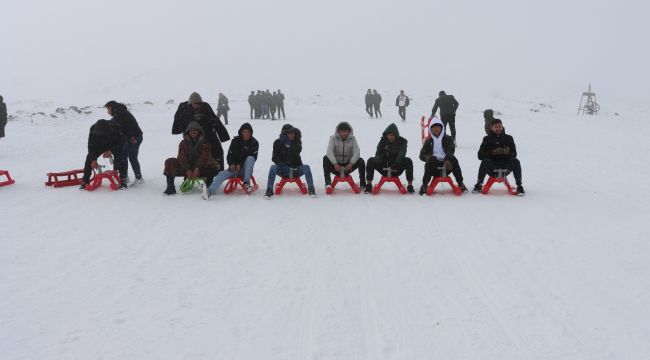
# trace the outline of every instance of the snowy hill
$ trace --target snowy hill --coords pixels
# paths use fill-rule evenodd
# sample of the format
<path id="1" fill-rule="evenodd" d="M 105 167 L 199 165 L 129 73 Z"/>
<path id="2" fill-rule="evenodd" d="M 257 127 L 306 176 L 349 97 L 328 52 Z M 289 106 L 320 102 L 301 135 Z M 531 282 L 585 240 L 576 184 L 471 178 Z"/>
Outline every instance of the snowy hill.
<path id="1" fill-rule="evenodd" d="M 416 158 L 420 148 L 419 117 L 430 112 L 432 97 L 414 95 L 406 123 L 398 122 L 393 93 L 385 93 L 382 119 L 372 121 L 365 116 L 361 96 L 287 96 L 287 122 L 303 130 L 303 160 L 312 166 L 319 196 L 314 200 L 291 191 L 264 202 L 261 190 L 251 196 L 219 194 L 207 203 L 197 195 L 164 196 L 163 162 L 176 154 L 179 137 L 169 134 L 176 105 L 165 104 L 167 98 L 131 106 L 145 133 L 140 158 L 146 183 L 141 187 L 113 193 L 105 188 L 90 193 L 71 188 L 53 189 L 44 186 L 46 172 L 81 168 L 85 155 L 88 127 L 97 119 L 107 117 L 98 99 L 96 104 L 10 103 L 7 138 L 0 140 L 0 168 L 9 170 L 18 183 L 0 189 L 0 359 L 591 359 L 646 359 L 650 353 L 650 270 L 647 217 L 650 197 L 642 187 L 647 181 L 648 125 L 647 110 L 610 107 L 597 117 L 576 117 L 574 103 L 459 98 L 457 155 L 468 186 L 474 184 L 479 163 L 475 155 L 483 135 L 482 109 L 494 108 L 517 143 L 527 195 L 523 198 L 507 196 L 501 189 L 490 195 L 397 195 L 389 186 L 379 196 L 354 195 L 343 189 L 330 196 L 324 194 L 321 162 L 330 136 L 339 120 L 351 122 L 364 158 L 371 156 L 385 126 L 394 121 L 409 142 L 408 155 L 415 161 L 415 187 L 420 185 L 424 165 Z M 271 146 L 285 121 L 251 120 L 261 148 L 254 175 L 264 185 L 271 161 Z M 243 96 L 231 98 L 231 135 L 247 120 L 248 106 Z"/>

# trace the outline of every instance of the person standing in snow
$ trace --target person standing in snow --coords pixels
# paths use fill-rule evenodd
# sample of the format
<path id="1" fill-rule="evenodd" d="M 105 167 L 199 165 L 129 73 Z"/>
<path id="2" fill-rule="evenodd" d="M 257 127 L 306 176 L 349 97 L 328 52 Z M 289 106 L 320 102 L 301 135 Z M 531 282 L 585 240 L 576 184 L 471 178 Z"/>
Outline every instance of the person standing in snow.
<path id="1" fill-rule="evenodd" d="M 448 95 L 443 91 L 439 91 L 439 97 L 435 101 L 432 111 L 431 116 L 434 117 L 439 107 L 440 109 L 440 118 L 445 127 L 445 132 L 448 126 L 449 127 L 453 140 L 456 141 L 456 131 L 455 122 L 456 112 L 458 108 L 459 104 L 453 95 Z"/>
<path id="2" fill-rule="evenodd" d="M 195 121 L 201 125 L 206 140 L 210 143 L 212 152 L 212 157 L 219 162 L 220 167 L 224 162 L 224 152 L 221 143 L 230 140 L 230 136 L 227 130 L 221 121 L 216 116 L 211 106 L 207 103 L 203 102 L 201 96 L 195 92 L 190 95 L 189 100 L 180 104 L 175 114 L 172 129 L 172 134 L 184 134 L 190 122 Z"/>
<path id="3" fill-rule="evenodd" d="M 494 121 L 494 113 L 492 109 L 486 109 L 483 114 L 484 118 L 484 129 L 486 133 L 486 135 L 489 135 L 491 130 L 491 123 L 493 119 Z"/>
<path id="4" fill-rule="evenodd" d="M 404 90 L 400 90 L 400 94 L 397 97 L 395 102 L 395 106 L 397 106 L 399 115 L 402 119 L 403 123 L 406 119 L 406 107 L 408 107 L 410 103 L 410 100 L 408 96 L 406 96 Z"/>
<path id="5" fill-rule="evenodd" d="M 8 116 L 7 109 L 6 105 L 3 100 L 3 98 L 0 94 L 0 138 L 6 137 L 5 136 L 5 127 L 8 121 Z"/>
<path id="6" fill-rule="evenodd" d="M 143 143 L 143 133 L 136 120 L 125 104 L 119 103 L 112 100 L 105 104 L 108 114 L 112 116 L 112 120 L 117 122 L 121 126 L 122 132 L 125 138 L 124 145 L 124 154 L 127 160 L 126 165 L 126 170 L 128 173 L 128 163 L 130 163 L 136 179 L 129 185 L 132 187 L 142 184 L 143 182 L 140 164 L 138 158 L 140 145 Z"/>
<path id="7" fill-rule="evenodd" d="M 377 89 L 373 90 L 373 106 L 374 114 L 376 118 L 383 117 L 380 107 L 381 106 L 382 98 L 380 94 L 375 90 Z"/>
<path id="8" fill-rule="evenodd" d="M 271 119 L 274 120 L 275 120 L 275 114 L 277 110 L 277 96 L 276 92 L 273 92 L 270 98 L 270 105 Z"/>
<path id="9" fill-rule="evenodd" d="M 226 159 L 229 167 L 215 176 L 210 187 L 204 187 L 202 196 L 204 200 L 208 200 L 217 190 L 224 181 L 234 177 L 242 177 L 244 190 L 249 194 L 255 190 L 254 186 L 250 185 L 250 179 L 252 175 L 254 166 L 257 159 L 259 147 L 259 143 L 253 136 L 253 127 L 248 123 L 244 123 L 240 128 L 238 132 L 238 136 L 235 136 L 231 142 Z"/>
<path id="10" fill-rule="evenodd" d="M 179 144 L 178 154 L 176 158 L 169 158 L 165 161 L 163 174 L 167 177 L 167 187 L 163 194 L 171 195 L 176 193 L 174 181 L 175 177 L 183 177 L 186 179 L 192 179 L 205 178 L 205 185 L 210 186 L 214 177 L 220 169 L 220 165 L 217 160 L 212 157 L 213 152 L 211 144 L 204 133 L 203 127 L 197 122 L 191 120 L 183 134 L 183 139 Z"/>
<path id="11" fill-rule="evenodd" d="M 365 98 L 366 111 L 369 115 L 371 119 L 373 117 L 373 113 L 372 109 L 373 105 L 373 98 L 372 90 L 368 88 Z"/>
<path id="12" fill-rule="evenodd" d="M 399 131 L 396 125 L 392 122 L 383 133 L 376 150 L 375 156 L 368 159 L 366 167 L 366 186 L 365 193 L 372 193 L 372 183 L 375 170 L 383 176 L 389 176 L 386 169 L 390 169 L 390 176 L 400 176 L 405 170 L 408 184 L 407 191 L 412 194 L 415 192 L 412 184 L 413 178 L 413 163 L 411 159 L 406 157 L 407 149 L 407 140 L 399 135 Z"/>
<path id="13" fill-rule="evenodd" d="M 425 163 L 424 174 L 419 192 L 420 195 L 424 195 L 433 176 L 442 176 L 442 171 L 440 168 L 444 168 L 446 173 L 453 173 L 457 183 L 462 192 L 466 192 L 467 189 L 463 182 L 462 170 L 457 159 L 454 155 L 455 151 L 455 146 L 452 138 L 445 133 L 443 123 L 438 118 L 434 118 L 429 130 L 431 135 L 424 143 L 421 149 L 419 157 Z"/>
<path id="14" fill-rule="evenodd" d="M 501 119 L 493 119 L 491 123 L 490 134 L 484 137 L 478 152 L 478 157 L 481 162 L 478 174 L 478 180 L 472 192 L 477 193 L 481 192 L 483 185 L 483 181 L 486 175 L 494 175 L 494 170 L 499 169 L 505 169 L 509 172 L 513 172 L 516 182 L 518 195 L 524 195 L 524 189 L 522 185 L 522 173 L 520 161 L 517 158 L 517 153 L 515 143 L 513 137 L 506 134 Z"/>
<path id="15" fill-rule="evenodd" d="M 224 124 L 228 126 L 228 113 L 230 109 L 228 102 L 228 98 L 222 93 L 218 93 L 218 99 L 217 112 L 216 116 L 219 121 L 221 121 L 221 117 L 223 114 L 224 118 Z"/>
<path id="16" fill-rule="evenodd" d="M 267 184 L 267 188 L 264 197 L 269 200 L 273 195 L 274 184 L 276 176 L 287 177 L 293 175 L 293 177 L 300 177 L 304 175 L 307 183 L 309 196 L 315 197 L 316 194 L 311 171 L 310 166 L 302 163 L 300 154 L 302 150 L 301 133 L 299 129 L 289 124 L 285 124 L 282 128 L 279 138 L 275 140 L 273 147 L 272 160 L 274 164 L 270 167 Z"/>
<path id="17" fill-rule="evenodd" d="M 340 122 L 337 126 L 334 134 L 330 138 L 326 154 L 323 158 L 323 171 L 325 179 L 325 183 L 326 187 L 331 187 L 331 174 L 340 175 L 343 168 L 345 175 L 349 175 L 357 169 L 359 169 L 359 179 L 361 188 L 365 188 L 366 184 L 365 177 L 365 162 L 360 156 L 360 150 L 356 139 L 353 134 L 353 130 L 350 124 L 346 122 Z"/>
<path id="18" fill-rule="evenodd" d="M 277 97 L 276 102 L 278 109 L 278 118 L 279 120 L 281 115 L 282 119 L 286 120 L 286 116 L 284 106 L 285 95 L 282 93 L 280 89 L 278 89 L 277 92 Z"/>
<path id="19" fill-rule="evenodd" d="M 84 166 L 84 172 L 80 189 L 85 190 L 90 181 L 92 170 L 98 167 L 97 159 L 101 154 L 105 158 L 113 157 L 113 163 L 114 169 L 118 172 L 120 180 L 120 189 L 127 189 L 127 161 L 124 153 L 125 145 L 125 139 L 120 124 L 114 120 L 107 120 L 101 119 L 91 126 L 87 145 L 88 151 Z"/>
<path id="20" fill-rule="evenodd" d="M 255 92 L 253 91 L 251 91 L 251 93 L 248 97 L 248 101 L 250 108 L 250 119 L 254 119 L 254 114 L 256 106 L 255 104 L 256 102 Z"/>

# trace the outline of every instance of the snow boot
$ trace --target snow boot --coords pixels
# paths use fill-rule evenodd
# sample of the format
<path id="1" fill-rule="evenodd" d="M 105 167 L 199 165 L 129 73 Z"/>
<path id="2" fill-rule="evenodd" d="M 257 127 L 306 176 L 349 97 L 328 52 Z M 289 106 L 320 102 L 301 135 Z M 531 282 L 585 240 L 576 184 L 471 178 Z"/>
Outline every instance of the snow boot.
<path id="1" fill-rule="evenodd" d="M 201 191 L 203 200 L 209 200 L 212 195 L 208 187 L 204 185 Z"/>
<path id="2" fill-rule="evenodd" d="M 367 194 L 371 194 L 373 189 L 373 187 L 371 183 L 369 183 L 371 182 L 367 183 L 365 187 L 365 191 L 363 191 Z"/>
<path id="3" fill-rule="evenodd" d="M 472 193 L 476 194 L 481 193 L 483 185 L 480 183 L 476 183 L 472 191 Z"/>
<path id="4" fill-rule="evenodd" d="M 422 184 L 419 190 L 419 195 L 423 195 L 426 194 L 428 186 L 426 184 Z"/>
<path id="5" fill-rule="evenodd" d="M 415 191 L 412 184 L 408 184 L 407 186 L 407 190 L 409 194 L 414 194 L 415 192 Z"/>
<path id="6" fill-rule="evenodd" d="M 270 200 L 271 198 L 274 194 L 273 195 L 273 190 L 271 188 L 267 188 L 267 189 L 264 196 L 265 199 Z"/>
<path id="7" fill-rule="evenodd" d="M 174 183 L 174 178 L 172 177 L 167 177 L 167 187 L 165 191 L 164 190 L 164 194 L 169 195 L 177 194 L 176 193 L 176 191 Z"/>
<path id="8" fill-rule="evenodd" d="M 525 194 L 525 192 L 523 187 L 520 183 L 518 186 L 517 184 L 517 195 L 520 196 L 524 196 Z"/>
<path id="9" fill-rule="evenodd" d="M 308 189 L 308 196 L 312 198 L 315 198 L 317 196 L 314 188 L 313 187 Z"/>
<path id="10" fill-rule="evenodd" d="M 84 180 L 82 180 L 82 182 L 80 184 L 79 190 L 86 190 L 86 186 L 90 183 Z"/>
<path id="11" fill-rule="evenodd" d="M 462 182 L 458 184 L 458 186 L 460 189 L 462 193 L 466 193 L 468 190 L 466 186 Z"/>
<path id="12" fill-rule="evenodd" d="M 141 177 L 139 178 L 134 178 L 136 179 L 132 182 L 131 182 L 129 186 L 133 188 L 143 184 L 144 182 L 143 178 Z"/>
<path id="13" fill-rule="evenodd" d="M 127 180 L 128 182 L 127 178 L 122 178 L 120 179 L 120 183 L 118 189 L 119 190 L 126 190 L 128 189 Z"/>

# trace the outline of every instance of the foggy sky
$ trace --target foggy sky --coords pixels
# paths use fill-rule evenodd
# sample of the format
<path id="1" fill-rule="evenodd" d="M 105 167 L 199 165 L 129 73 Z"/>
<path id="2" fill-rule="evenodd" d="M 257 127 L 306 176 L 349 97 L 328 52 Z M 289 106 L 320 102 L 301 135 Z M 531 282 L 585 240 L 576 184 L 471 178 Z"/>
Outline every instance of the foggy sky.
<path id="1" fill-rule="evenodd" d="M 0 60 L 0 92 L 7 100 L 91 98 L 184 98 L 193 90 L 242 94 L 252 89 L 281 88 L 287 93 L 322 93 L 363 94 L 368 87 L 394 91 L 404 88 L 407 92 L 436 93 L 443 88 L 458 95 L 528 97 L 574 97 L 591 81 L 603 97 L 645 99 L 644 87 L 650 81 L 648 39 L 650 28 L 645 19 L 650 12 L 650 5 L 643 1 L 508 1 L 504 0 L 484 1 L 343 1 L 339 0 L 319 1 L 278 0 L 274 1 L 156 1 L 25 0 L 3 2 L 0 8 L 1 55 Z"/>

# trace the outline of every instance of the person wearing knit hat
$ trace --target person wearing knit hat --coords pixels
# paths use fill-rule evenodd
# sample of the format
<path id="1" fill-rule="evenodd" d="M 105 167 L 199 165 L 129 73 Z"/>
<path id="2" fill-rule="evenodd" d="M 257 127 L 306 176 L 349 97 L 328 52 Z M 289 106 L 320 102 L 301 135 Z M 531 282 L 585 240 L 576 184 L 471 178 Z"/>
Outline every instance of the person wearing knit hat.
<path id="1" fill-rule="evenodd" d="M 454 155 L 455 151 L 455 145 L 452 138 L 445 133 L 443 123 L 437 117 L 434 118 L 429 130 L 431 135 L 424 143 L 420 152 L 419 159 L 425 162 L 424 174 L 421 186 L 419 192 L 420 195 L 424 195 L 433 176 L 442 176 L 442 170 L 439 168 L 444 168 L 445 173 L 452 172 L 462 192 L 466 192 L 467 189 L 463 182 L 463 177 L 461 168 L 457 159 Z"/>
<path id="2" fill-rule="evenodd" d="M 274 184 L 276 176 L 286 177 L 291 176 L 298 178 L 304 175 L 307 183 L 308 191 L 310 197 L 315 197 L 316 194 L 311 171 L 310 166 L 302 163 L 300 154 L 302 150 L 301 134 L 300 130 L 289 124 L 286 124 L 282 127 L 280 135 L 273 144 L 272 162 L 274 163 L 270 168 L 268 178 L 266 191 L 264 197 L 269 200 L 273 195 Z"/>
<path id="3" fill-rule="evenodd" d="M 350 124 L 346 122 L 340 122 L 337 126 L 334 134 L 330 138 L 326 154 L 323 158 L 323 170 L 326 188 L 331 187 L 331 174 L 340 175 L 342 170 L 347 176 L 359 168 L 359 180 L 361 188 L 365 188 L 366 184 L 365 177 L 365 162 L 360 156 L 360 150 L 356 139 L 353 134 L 353 130 Z"/>
<path id="4" fill-rule="evenodd" d="M 505 169 L 508 173 L 513 172 L 517 187 L 517 194 L 521 196 L 525 193 L 522 184 L 522 173 L 520 161 L 517 158 L 517 153 L 515 143 L 513 137 L 505 133 L 502 120 L 494 118 L 490 124 L 490 133 L 484 137 L 478 152 L 478 157 L 481 162 L 479 169 L 477 182 L 472 192 L 477 193 L 481 192 L 483 185 L 483 181 L 486 175 L 494 175 L 495 170 Z"/>
<path id="5" fill-rule="evenodd" d="M 180 103 L 174 117 L 172 128 L 172 134 L 183 134 L 190 122 L 195 121 L 201 125 L 205 138 L 211 145 L 212 154 L 222 168 L 224 163 L 224 151 L 221 143 L 230 140 L 230 136 L 224 124 L 218 119 L 211 106 L 206 102 L 203 101 L 199 93 L 193 92 L 189 97 L 188 101 Z"/>

